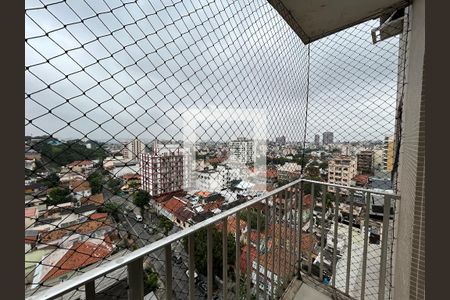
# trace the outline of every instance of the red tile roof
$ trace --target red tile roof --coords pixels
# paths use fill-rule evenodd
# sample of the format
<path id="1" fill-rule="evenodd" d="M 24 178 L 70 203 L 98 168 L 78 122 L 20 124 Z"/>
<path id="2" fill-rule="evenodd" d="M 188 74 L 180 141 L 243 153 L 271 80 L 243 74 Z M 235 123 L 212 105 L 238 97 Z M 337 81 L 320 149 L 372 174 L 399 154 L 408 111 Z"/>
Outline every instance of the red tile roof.
<path id="1" fill-rule="evenodd" d="M 89 160 L 82 160 L 80 161 L 75 161 L 69 164 L 68 167 L 83 166 L 85 166 L 93 164 L 93 161 Z"/>
<path id="2" fill-rule="evenodd" d="M 228 233 L 236 234 L 237 226 L 236 217 L 234 216 L 230 216 L 232 217 L 228 217 L 227 222 L 227 229 Z M 240 217 L 240 230 L 242 234 L 242 230 L 247 227 L 247 222 L 243 221 Z M 218 230 L 221 231 L 222 231 L 223 227 L 223 223 L 221 222 L 216 225 Z"/>
<path id="3" fill-rule="evenodd" d="M 89 182 L 85 180 L 74 180 L 70 182 L 70 187 L 73 192 L 78 192 L 85 191 L 91 189 Z"/>
<path id="4" fill-rule="evenodd" d="M 88 205 L 93 204 L 97 206 L 101 206 L 104 204 L 104 200 L 103 193 L 99 193 L 99 194 L 92 195 L 88 197 L 82 197 L 80 201 L 82 205 Z"/>
<path id="5" fill-rule="evenodd" d="M 222 200 L 219 200 L 215 201 L 209 202 L 203 205 L 202 207 L 204 211 L 212 211 L 216 209 L 221 207 L 224 201 Z"/>
<path id="6" fill-rule="evenodd" d="M 43 282 L 52 278 L 58 277 L 68 272 L 76 270 L 102 260 L 111 254 L 114 248 L 112 244 L 105 242 L 97 244 L 88 241 L 80 243 L 78 242 L 73 245 L 71 249 L 66 252 L 66 253 L 56 264 L 40 281 Z"/>
<path id="7" fill-rule="evenodd" d="M 37 207 L 29 207 L 25 208 L 25 217 L 32 218 L 30 217 L 35 217 L 37 213 Z"/>
<path id="8" fill-rule="evenodd" d="M 179 209 L 179 208 L 187 206 L 186 205 L 186 203 L 182 201 L 178 198 L 176 197 L 172 197 L 171 199 L 162 204 L 163 208 L 167 211 L 171 213 L 173 213 Z"/>
<path id="9" fill-rule="evenodd" d="M 122 178 L 125 180 L 130 180 L 134 179 L 138 180 L 140 179 L 140 175 L 135 173 L 129 173 L 122 175 Z"/>
<path id="10" fill-rule="evenodd" d="M 94 213 L 89 216 L 89 218 L 92 220 L 106 220 L 106 219 L 108 215 L 108 213 Z"/>

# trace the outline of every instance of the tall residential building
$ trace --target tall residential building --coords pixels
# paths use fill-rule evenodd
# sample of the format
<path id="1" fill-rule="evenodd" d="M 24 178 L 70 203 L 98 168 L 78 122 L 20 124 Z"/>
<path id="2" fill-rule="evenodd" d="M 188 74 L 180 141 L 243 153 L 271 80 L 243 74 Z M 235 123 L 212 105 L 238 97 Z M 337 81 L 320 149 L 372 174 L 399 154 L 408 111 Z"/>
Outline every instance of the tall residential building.
<path id="1" fill-rule="evenodd" d="M 357 170 L 359 174 L 372 174 L 373 172 L 372 164 L 373 158 L 373 151 L 367 150 L 362 150 L 364 151 L 360 151 L 357 155 Z"/>
<path id="2" fill-rule="evenodd" d="M 247 164 L 248 163 L 253 163 L 255 160 L 254 146 L 254 142 L 251 140 L 243 138 L 239 138 L 236 140 L 234 140 L 230 142 L 230 158 L 229 156 L 230 161 L 235 162 Z"/>
<path id="3" fill-rule="evenodd" d="M 320 144 L 320 135 L 318 134 L 316 134 L 314 138 L 314 142 L 315 146 L 319 146 Z"/>
<path id="4" fill-rule="evenodd" d="M 394 135 L 390 136 L 385 137 L 383 149 L 383 170 L 387 172 L 391 172 L 393 168 L 394 158 L 394 144 L 395 140 L 394 139 Z"/>
<path id="5" fill-rule="evenodd" d="M 124 159 L 133 160 L 134 160 L 140 157 L 140 154 L 146 153 L 145 148 L 145 144 L 140 141 L 140 140 L 136 138 L 130 142 L 125 145 L 123 149 L 123 155 Z"/>
<path id="6" fill-rule="evenodd" d="M 373 152 L 373 168 L 378 171 L 380 171 L 384 168 L 383 163 L 383 149 L 374 149 Z"/>
<path id="7" fill-rule="evenodd" d="M 357 164 L 355 159 L 351 157 L 347 156 L 341 156 L 333 159 L 329 162 L 328 167 L 328 182 L 330 183 L 342 185 L 347 186 L 351 186 L 351 181 L 357 173 Z M 328 187 L 328 192 L 335 192 L 335 187 Z M 340 191 L 344 194 L 348 194 L 348 191 Z"/>
<path id="8" fill-rule="evenodd" d="M 145 153 L 141 154 L 139 162 L 140 164 L 141 188 L 146 191 L 152 196 L 157 196 L 169 193 L 183 190 L 184 182 L 184 155 L 179 151 L 174 152 L 167 152 L 160 154 L 149 154 Z"/>
<path id="9" fill-rule="evenodd" d="M 286 143 L 286 137 L 284 136 L 279 136 L 281 137 L 277 137 L 275 141 L 276 141 L 277 144 L 281 145 L 285 145 Z"/>
<path id="10" fill-rule="evenodd" d="M 324 145 L 333 144 L 333 132 L 324 132 L 323 135 L 323 143 Z"/>

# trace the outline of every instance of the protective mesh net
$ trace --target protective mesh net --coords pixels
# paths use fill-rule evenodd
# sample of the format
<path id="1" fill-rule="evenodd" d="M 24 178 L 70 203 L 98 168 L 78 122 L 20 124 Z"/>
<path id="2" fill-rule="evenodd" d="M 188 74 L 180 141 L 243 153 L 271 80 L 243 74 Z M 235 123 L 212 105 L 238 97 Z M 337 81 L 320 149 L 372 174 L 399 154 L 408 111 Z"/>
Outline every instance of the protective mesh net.
<path id="1" fill-rule="evenodd" d="M 384 138 L 394 135 L 397 87 L 399 38 L 395 37 L 372 45 L 369 31 L 377 25 L 375 21 L 367 22 L 305 46 L 275 10 L 265 1 L 26 1 L 25 67 L 25 289 L 28 296 L 80 274 L 272 189 L 305 175 L 309 179 L 330 181 L 330 166 L 336 157 L 350 157 L 352 167 L 345 181 L 335 178 L 339 166 L 333 168 L 332 181 L 349 186 L 356 175 L 362 175 L 355 183 L 389 190 L 395 140 Z M 165 293 L 165 253 L 161 250 L 144 257 L 145 294 L 152 292 L 160 299 Z M 188 297 L 187 245 L 181 241 L 172 245 L 173 296 L 177 299 Z M 126 298 L 128 285 L 126 268 L 121 268 L 94 281 L 99 299 Z M 205 297 L 206 272 L 199 272 L 194 298 Z M 64 299 L 84 298 L 83 287 L 65 294 Z M 244 294 L 247 277 L 243 276 L 240 295 Z M 246 218 L 256 218 L 253 211 Z M 271 215 L 270 223 L 277 219 Z"/>

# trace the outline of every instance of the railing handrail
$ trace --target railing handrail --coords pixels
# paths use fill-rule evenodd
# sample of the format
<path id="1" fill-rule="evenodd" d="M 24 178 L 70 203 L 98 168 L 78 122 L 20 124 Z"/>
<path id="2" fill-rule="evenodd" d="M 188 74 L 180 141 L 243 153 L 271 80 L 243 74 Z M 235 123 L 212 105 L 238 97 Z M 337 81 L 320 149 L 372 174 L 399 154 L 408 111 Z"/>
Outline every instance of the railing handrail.
<path id="1" fill-rule="evenodd" d="M 372 194 L 374 194 L 388 196 L 399 199 L 400 195 L 392 193 L 380 191 L 374 190 L 376 189 L 371 189 L 356 187 L 347 186 L 331 183 L 313 180 L 302 178 L 300 181 L 323 185 L 334 187 L 337 187 L 341 189 L 353 190 L 356 191 L 369 192 Z"/>
<path id="2" fill-rule="evenodd" d="M 286 189 L 296 185 L 303 181 L 311 183 L 331 186 L 343 189 L 349 189 L 389 196 L 396 199 L 399 195 L 369 189 L 357 188 L 300 178 L 296 180 L 256 198 L 246 202 L 191 226 L 131 252 L 124 257 L 117 258 L 75 277 L 44 290 L 25 299 L 36 300 L 53 299 L 79 287 L 119 268 L 123 267 L 140 258 L 175 242 L 201 229 L 205 228 L 239 212 L 281 192 Z"/>

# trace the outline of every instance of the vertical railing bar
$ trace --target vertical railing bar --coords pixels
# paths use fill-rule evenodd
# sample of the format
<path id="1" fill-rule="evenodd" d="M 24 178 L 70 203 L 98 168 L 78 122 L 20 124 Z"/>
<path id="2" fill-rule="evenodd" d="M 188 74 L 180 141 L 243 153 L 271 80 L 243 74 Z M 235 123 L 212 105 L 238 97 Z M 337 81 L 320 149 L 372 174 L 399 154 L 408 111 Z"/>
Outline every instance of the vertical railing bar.
<path id="1" fill-rule="evenodd" d="M 385 296 L 386 275 L 387 263 L 387 247 L 389 227 L 390 211 L 390 199 L 386 194 L 384 197 L 384 204 L 383 221 L 382 234 L 381 257 L 381 262 L 379 280 L 379 287 L 378 300 L 384 300 Z"/>
<path id="2" fill-rule="evenodd" d="M 324 263 L 323 261 L 324 257 L 325 245 L 325 223 L 326 207 L 327 189 L 326 185 L 322 185 L 322 205 L 321 226 L 321 237 L 320 246 L 321 250 L 320 257 L 320 281 L 323 282 Z"/>
<path id="3" fill-rule="evenodd" d="M 311 235 L 313 235 L 313 225 L 314 227 L 313 220 L 313 211 L 315 203 L 315 195 L 314 197 L 315 191 L 315 187 L 314 183 L 311 183 L 311 198 L 310 217 L 310 225 Z M 312 270 L 312 249 L 308 254 L 308 275 L 311 276 Z"/>
<path id="4" fill-rule="evenodd" d="M 284 194 L 284 238 L 280 237 L 283 241 L 283 245 L 284 251 L 282 262 L 282 267 L 280 271 L 278 272 L 282 273 L 282 271 L 284 276 L 282 276 L 283 280 L 283 289 L 286 284 L 288 280 L 287 275 L 287 264 L 286 266 L 287 258 L 287 242 L 290 237 L 288 235 L 287 226 L 288 226 L 287 222 L 288 217 L 289 193 L 289 188 L 286 188 Z M 281 259 L 281 254 L 280 257 Z"/>
<path id="5" fill-rule="evenodd" d="M 302 243 L 302 237 L 303 217 L 303 202 L 304 194 L 303 181 L 302 181 L 298 184 L 300 184 L 300 193 L 299 212 L 299 241 L 298 260 L 298 279 L 301 279 L 301 274 L 302 256 L 302 251 L 301 247 Z"/>
<path id="6" fill-rule="evenodd" d="M 264 270 L 264 295 L 268 295 L 268 290 L 267 286 L 268 280 L 267 276 L 268 270 L 268 250 L 269 222 L 269 212 L 270 214 L 269 207 L 269 198 L 266 198 L 265 215 L 265 227 L 266 231 L 265 242 L 265 251 Z"/>
<path id="7" fill-rule="evenodd" d="M 274 283 L 275 285 L 274 278 L 274 274 L 276 270 L 275 265 L 275 246 L 276 248 L 275 241 L 275 234 L 276 214 L 276 208 L 275 199 L 277 198 L 277 194 L 272 197 L 272 246 L 271 244 L 272 252 L 272 260 L 271 267 L 272 265 L 271 276 L 271 297 L 273 300 L 274 294 Z"/>
<path id="8" fill-rule="evenodd" d="M 210 300 L 212 299 L 213 289 L 213 281 L 214 277 L 213 270 L 213 249 L 212 230 L 212 226 L 214 225 L 211 225 L 207 227 L 207 299 Z"/>
<path id="9" fill-rule="evenodd" d="M 247 211 L 247 243 L 246 264 L 246 298 L 250 300 L 251 292 L 251 283 L 250 279 L 251 273 L 251 267 L 250 263 L 251 255 L 250 256 L 251 248 L 251 238 L 250 240 L 251 232 L 251 214 L 250 207 L 248 207 L 246 211 Z"/>
<path id="10" fill-rule="evenodd" d="M 289 191 L 288 212 L 287 216 L 288 220 L 289 235 L 289 244 L 288 249 L 289 255 L 288 259 L 289 263 L 287 267 L 287 274 L 286 278 L 288 283 L 291 280 L 292 268 L 291 269 L 292 261 L 292 250 L 295 246 L 295 242 L 293 241 L 292 222 L 292 211 L 294 206 L 293 203 L 294 198 L 293 194 L 295 187 L 293 187 L 295 186 L 291 187 Z"/>
<path id="11" fill-rule="evenodd" d="M 228 221 L 226 217 L 223 221 L 223 228 L 222 232 L 223 236 L 222 237 L 222 242 L 223 250 L 222 248 L 223 254 L 223 264 L 222 262 L 223 268 L 223 299 L 227 299 L 227 295 L 228 289 L 227 285 L 228 279 L 228 234 L 227 227 Z"/>
<path id="12" fill-rule="evenodd" d="M 348 235 L 348 239 L 347 260 L 346 281 L 346 294 L 349 294 L 350 277 L 351 265 L 352 242 L 352 238 L 353 218 L 353 213 L 354 195 L 354 191 L 350 189 L 349 201 L 350 200 L 349 224 Z"/>
<path id="13" fill-rule="evenodd" d="M 256 264 L 256 299 L 259 299 L 259 291 L 260 271 L 260 233 L 261 229 L 260 226 L 260 211 L 261 210 L 257 209 L 257 239 L 256 243 L 257 245 L 256 252 L 257 250 L 256 257 L 257 255 Z"/>
<path id="14" fill-rule="evenodd" d="M 236 212 L 236 254 L 235 265 L 236 263 L 235 270 L 236 279 L 235 286 L 235 295 L 237 300 L 241 299 L 240 298 L 240 217 L 239 212 L 240 211 Z"/>
<path id="15" fill-rule="evenodd" d="M 281 271 L 281 256 L 282 250 L 281 246 L 282 232 L 282 208 L 283 204 L 282 203 L 283 199 L 282 198 L 282 193 L 284 192 L 280 192 L 279 197 L 280 202 L 279 204 L 278 225 L 279 230 L 278 231 L 278 252 L 277 256 L 278 260 L 277 284 L 276 295 L 279 295 L 282 278 Z"/>
<path id="16" fill-rule="evenodd" d="M 337 258 L 337 246 L 338 228 L 339 208 L 340 188 L 336 187 L 335 202 L 335 207 L 334 205 L 335 210 L 334 221 L 334 236 L 333 234 L 334 240 L 333 258 L 332 267 L 332 286 L 334 290 L 336 287 L 336 278 L 337 272 L 336 268 Z"/>
<path id="17" fill-rule="evenodd" d="M 96 295 L 95 288 L 95 280 L 91 280 L 91 281 L 86 282 L 85 287 L 85 294 L 86 300 L 95 300 Z"/>
<path id="18" fill-rule="evenodd" d="M 127 265 L 128 285 L 129 285 L 128 294 L 128 300 L 142 300 L 144 296 L 143 275 L 143 258 L 141 257 L 131 262 Z"/>
<path id="19" fill-rule="evenodd" d="M 292 257 L 293 265 L 292 263 L 293 270 L 291 270 L 291 280 L 295 272 L 295 268 L 297 260 L 296 258 L 297 252 L 296 248 L 297 246 L 297 214 L 298 204 L 299 196 L 298 198 L 299 190 L 297 185 L 293 186 L 294 192 L 294 207 L 293 212 L 294 224 L 294 230 L 293 239 L 294 237 L 292 251 L 293 255 L 293 259 Z"/>
<path id="20" fill-rule="evenodd" d="M 169 244 L 164 247 L 165 251 L 165 260 L 166 280 L 166 298 L 167 300 L 171 300 L 172 298 L 172 291 L 173 293 L 172 284 L 172 253 L 171 244 Z"/>
<path id="21" fill-rule="evenodd" d="M 366 208 L 365 212 L 364 229 L 364 240 L 363 257 L 362 274 L 361 291 L 361 295 L 360 300 L 364 300 L 365 296 L 366 274 L 367 262 L 368 240 L 369 215 L 370 211 L 370 206 L 371 194 L 370 192 L 366 192 Z"/>
<path id="22" fill-rule="evenodd" d="M 194 293 L 195 289 L 194 285 L 195 269 L 195 253 L 194 236 L 195 235 L 191 234 L 188 237 L 188 253 L 189 257 L 188 259 L 189 279 L 189 299 L 192 300 L 194 299 Z"/>

